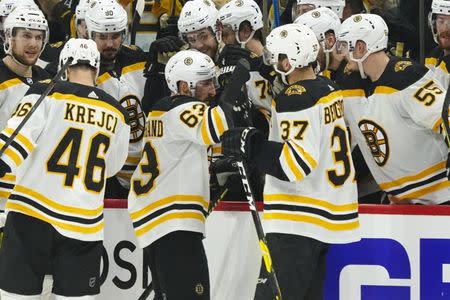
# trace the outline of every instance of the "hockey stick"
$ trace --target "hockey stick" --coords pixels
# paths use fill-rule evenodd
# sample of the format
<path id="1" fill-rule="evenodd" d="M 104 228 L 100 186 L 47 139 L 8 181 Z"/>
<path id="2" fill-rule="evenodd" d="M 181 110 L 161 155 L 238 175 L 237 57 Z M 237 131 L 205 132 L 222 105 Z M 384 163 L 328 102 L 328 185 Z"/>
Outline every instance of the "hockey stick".
<path id="1" fill-rule="evenodd" d="M 44 99 L 51 92 L 55 85 L 57 80 L 60 80 L 61 77 L 67 69 L 73 60 L 73 58 L 69 57 L 66 63 L 62 66 L 60 70 L 54 77 L 51 82 L 47 87 L 42 95 L 38 99 L 29 112 L 14 131 L 11 136 L 7 139 L 5 143 L 0 150 L 0 159 L 6 150 L 13 141 L 20 131 L 36 110 Z"/>
<path id="2" fill-rule="evenodd" d="M 141 295 L 138 299 L 139 300 L 146 300 L 150 294 L 153 289 L 153 282 L 151 281 L 145 289 Z"/>
<path id="3" fill-rule="evenodd" d="M 279 0 L 273 0 L 274 16 L 274 28 L 279 27 L 280 24 L 278 23 L 280 22 L 279 17 Z"/>
<path id="4" fill-rule="evenodd" d="M 442 114 L 441 116 L 443 121 L 445 133 L 446 133 L 447 144 L 450 148 L 450 135 L 449 137 L 450 131 L 450 127 L 448 119 L 449 117 L 449 113 L 450 93 L 450 86 L 449 86 L 446 93 L 444 100 L 442 112 Z"/>
<path id="5" fill-rule="evenodd" d="M 270 285 L 276 300 L 282 300 L 281 293 L 277 278 L 272 263 L 271 257 L 260 218 L 255 204 L 254 195 L 248 180 L 248 174 L 246 165 L 243 160 L 239 160 L 236 162 L 242 183 L 252 216 L 259 241 L 259 243 L 262 253 L 265 266 L 269 276 Z M 228 104 L 225 99 L 235 99 L 229 95 L 235 95 L 232 93 L 238 93 L 248 79 L 244 74 L 245 68 L 245 63 L 242 58 L 238 63 L 231 77 L 229 89 L 224 91 L 220 99 L 224 101 Z M 241 148 L 245 143 L 245 136 L 250 129 L 245 129 L 241 137 Z M 234 127 L 232 115 L 230 115 L 230 120 L 227 119 L 229 129 Z M 232 109 L 228 109 L 224 114 L 233 113 Z M 224 94 L 229 91 L 228 95 Z"/>

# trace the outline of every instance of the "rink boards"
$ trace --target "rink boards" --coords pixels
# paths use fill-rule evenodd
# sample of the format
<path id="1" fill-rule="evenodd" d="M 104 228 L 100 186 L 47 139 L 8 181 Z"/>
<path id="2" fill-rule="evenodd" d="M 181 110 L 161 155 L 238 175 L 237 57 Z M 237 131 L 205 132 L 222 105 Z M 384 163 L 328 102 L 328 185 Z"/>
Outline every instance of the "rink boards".
<path id="1" fill-rule="evenodd" d="M 419 300 L 450 299 L 450 207 L 400 206 L 383 206 L 361 205 L 360 210 L 360 217 L 362 240 L 356 243 L 331 246 L 328 257 L 328 270 L 326 282 L 325 300 Z M 217 300 L 252 300 L 259 270 L 261 256 L 252 219 L 245 203 L 224 203 L 207 220 L 207 236 L 204 241 L 209 263 L 212 299 Z M 137 299 L 151 280 L 147 263 L 138 246 L 132 230 L 131 222 L 126 210 L 126 202 L 122 200 L 106 200 L 105 205 L 105 250 L 102 268 L 102 286 L 100 299 Z"/>

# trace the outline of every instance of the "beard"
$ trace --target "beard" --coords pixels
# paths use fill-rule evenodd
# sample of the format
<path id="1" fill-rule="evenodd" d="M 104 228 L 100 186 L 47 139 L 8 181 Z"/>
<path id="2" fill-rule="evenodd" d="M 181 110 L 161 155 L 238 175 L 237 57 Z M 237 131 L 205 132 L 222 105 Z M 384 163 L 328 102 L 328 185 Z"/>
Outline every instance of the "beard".
<path id="1" fill-rule="evenodd" d="M 12 49 L 12 57 L 20 63 L 26 66 L 34 66 L 37 61 L 39 57 L 39 53 L 33 58 L 29 58 L 24 54 L 19 54 L 15 53 L 14 49 Z"/>
<path id="2" fill-rule="evenodd" d="M 438 39 L 439 45 L 442 49 L 446 50 L 450 50 L 450 31 L 443 31 L 445 32 L 441 32 L 438 36 Z"/>

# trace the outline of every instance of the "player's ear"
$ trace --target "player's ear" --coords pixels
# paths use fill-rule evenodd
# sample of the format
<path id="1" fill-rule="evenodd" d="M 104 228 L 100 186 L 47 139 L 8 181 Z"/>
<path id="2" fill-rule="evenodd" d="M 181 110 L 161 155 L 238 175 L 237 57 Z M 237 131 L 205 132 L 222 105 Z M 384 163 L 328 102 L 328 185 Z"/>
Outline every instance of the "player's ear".
<path id="1" fill-rule="evenodd" d="M 359 39 L 356 43 L 355 48 L 355 52 L 363 54 L 364 53 L 368 50 L 367 49 L 366 43 L 360 40 Z"/>
<path id="2" fill-rule="evenodd" d="M 239 27 L 239 37 L 241 41 L 245 41 L 246 40 L 250 37 L 252 30 L 250 23 L 247 21 L 245 21 L 241 23 Z"/>
<path id="3" fill-rule="evenodd" d="M 192 96 L 189 87 L 188 83 L 184 81 L 179 81 L 178 84 L 178 90 L 180 95 Z"/>

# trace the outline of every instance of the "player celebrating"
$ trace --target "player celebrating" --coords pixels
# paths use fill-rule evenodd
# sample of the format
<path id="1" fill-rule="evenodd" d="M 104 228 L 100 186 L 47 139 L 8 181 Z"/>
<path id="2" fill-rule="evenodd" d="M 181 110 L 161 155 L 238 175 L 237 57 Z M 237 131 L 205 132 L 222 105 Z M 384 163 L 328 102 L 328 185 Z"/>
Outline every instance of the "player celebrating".
<path id="1" fill-rule="evenodd" d="M 446 173 L 446 163 L 448 150 L 441 132 L 442 120 L 441 115 L 445 94 L 445 90 L 439 82 L 434 79 L 434 73 L 425 67 L 408 60 L 388 56 L 384 51 L 387 47 L 388 35 L 388 27 L 380 16 L 372 14 L 357 14 L 343 22 L 338 37 L 338 48 L 356 67 L 356 72 L 344 79 L 342 85 L 345 98 L 345 115 L 352 134 L 352 140 L 357 143 L 374 178 L 382 190 L 389 194 L 392 202 L 399 203 L 442 204 L 450 199 L 450 185 Z"/>
<path id="2" fill-rule="evenodd" d="M 108 197 L 118 198 L 126 198 L 130 184 L 130 178 L 140 158 L 140 151 L 143 140 L 145 118 L 141 104 L 145 83 L 145 78 L 143 74 L 146 58 L 143 52 L 135 48 L 123 44 L 127 31 L 127 13 L 120 4 L 113 0 L 100 0 L 93 3 L 86 13 L 85 17 L 89 38 L 95 41 L 101 55 L 101 64 L 99 76 L 97 80 L 97 86 L 118 100 L 123 107 L 128 111 L 130 118 L 131 130 L 129 156 L 121 172 L 109 180 L 106 192 Z"/>
<path id="3" fill-rule="evenodd" d="M 145 129 L 145 143 L 142 158 L 132 178 L 132 188 L 128 197 L 130 213 L 139 244 L 149 256 L 151 272 L 157 299 L 210 299 L 208 267 L 202 241 L 205 228 L 204 224 L 209 200 L 209 178 L 207 150 L 209 145 L 219 142 L 221 134 L 227 129 L 227 122 L 220 106 L 208 107 L 208 103 L 215 97 L 215 65 L 210 57 L 197 51 L 183 50 L 174 55 L 167 63 L 165 72 L 166 80 L 174 96 L 164 98 L 157 102 L 148 116 Z"/>
<path id="4" fill-rule="evenodd" d="M 45 44 L 48 40 L 48 24 L 42 12 L 36 8 L 25 8 L 21 7 L 9 14 L 4 23 L 6 57 L 0 60 L 0 130 L 3 130 L 7 121 L 30 86 L 32 84 L 37 81 L 49 78 L 51 76 L 35 64 Z M 4 203 L 13 187 L 15 178 L 13 174 L 10 174 L 0 179 L 0 199 L 3 200 L 1 206 L 3 209 Z M 4 224 L 0 221 L 0 228 Z"/>
<path id="5" fill-rule="evenodd" d="M 450 1 L 446 0 L 433 0 L 429 17 L 429 25 L 432 31 L 434 40 L 438 45 L 428 56 L 425 60 L 425 65 L 429 68 L 434 71 L 434 77 L 443 87 L 448 88 L 450 81 L 450 77 L 448 67 L 450 63 Z"/>
<path id="6" fill-rule="evenodd" d="M 71 39 L 65 46 L 60 57 L 61 66 L 70 58 L 74 58 L 63 77 L 69 82 L 59 81 L 23 127 L 0 160 L 0 177 L 11 170 L 16 171 L 16 184 L 6 205 L 8 211 L 3 242 L 0 252 L 0 286 L 2 299 L 39 299 L 44 277 L 50 264 L 54 280 L 53 291 L 57 299 L 93 299 L 100 289 L 99 277 L 104 223 L 103 216 L 103 202 L 106 178 L 112 176 L 119 171 L 127 156 L 129 132 L 127 113 L 113 98 L 94 86 L 98 72 L 100 56 L 95 43 L 89 40 Z M 0 135 L 0 146 L 5 143 L 46 89 L 48 83 L 39 82 L 31 87 Z"/>
<path id="7" fill-rule="evenodd" d="M 258 130 L 251 128 L 235 128 L 224 133 L 222 137 L 223 155 L 239 157 L 255 168 L 267 174 L 264 189 L 264 227 L 278 279 L 283 299 L 322 299 L 323 282 L 325 277 L 325 262 L 328 245 L 332 243 L 347 243 L 359 240 L 358 230 L 359 226 L 356 184 L 353 180 L 354 172 L 346 127 L 343 117 L 343 102 L 341 92 L 333 82 L 326 78 L 316 76 L 312 66 L 316 60 L 319 49 L 319 44 L 313 32 L 308 27 L 298 24 L 289 24 L 274 29 L 267 38 L 267 48 L 270 60 L 276 70 L 288 85 L 274 100 L 271 113 L 271 127 L 268 141 Z M 274 299 L 268 280 L 262 280 L 266 275 L 262 269 L 255 299 Z"/>

